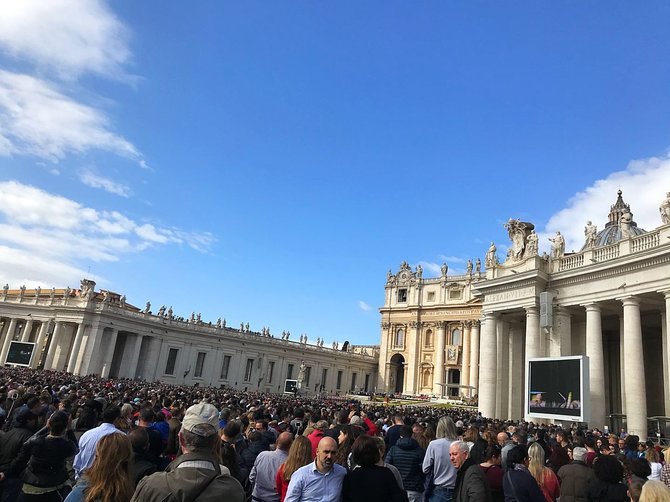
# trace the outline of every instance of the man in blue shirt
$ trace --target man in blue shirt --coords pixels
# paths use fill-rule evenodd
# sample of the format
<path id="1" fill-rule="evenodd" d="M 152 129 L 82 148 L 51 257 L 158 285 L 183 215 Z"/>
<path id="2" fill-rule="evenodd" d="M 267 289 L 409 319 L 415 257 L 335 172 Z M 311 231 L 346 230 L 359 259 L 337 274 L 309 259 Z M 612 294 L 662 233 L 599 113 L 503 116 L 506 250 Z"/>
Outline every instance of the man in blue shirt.
<path id="1" fill-rule="evenodd" d="M 306 465 L 295 471 L 291 478 L 286 495 L 285 502 L 336 502 L 340 500 L 343 480 L 346 474 L 346 469 L 334 462 L 337 449 L 337 443 L 332 437 L 323 437 L 318 444 L 316 457 L 314 462 Z"/>
<path id="2" fill-rule="evenodd" d="M 102 419 L 103 423 L 99 426 L 84 433 L 79 440 L 79 451 L 74 459 L 73 465 L 76 479 L 80 477 L 83 471 L 88 468 L 93 464 L 97 444 L 100 439 L 108 434 L 117 433 L 124 433 L 115 427 L 114 423 L 120 416 L 120 408 L 116 406 L 109 406 L 103 413 Z"/>

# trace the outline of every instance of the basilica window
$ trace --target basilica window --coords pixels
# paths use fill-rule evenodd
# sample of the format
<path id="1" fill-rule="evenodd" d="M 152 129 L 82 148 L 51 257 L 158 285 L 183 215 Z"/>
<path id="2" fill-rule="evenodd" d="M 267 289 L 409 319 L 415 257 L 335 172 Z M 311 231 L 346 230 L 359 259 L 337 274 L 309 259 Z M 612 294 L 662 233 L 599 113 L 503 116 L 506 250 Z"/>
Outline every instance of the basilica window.
<path id="1" fill-rule="evenodd" d="M 198 378 L 202 377 L 205 360 L 206 356 L 206 352 L 198 352 L 197 357 L 194 375 L 194 377 Z"/>
<path id="2" fill-rule="evenodd" d="M 429 291 L 427 294 L 427 301 L 430 302 L 434 302 L 435 300 L 435 292 L 433 291 Z"/>
<path id="3" fill-rule="evenodd" d="M 425 347 L 432 347 L 433 345 L 433 333 L 431 329 L 427 330 L 425 334 L 424 343 Z"/>
<path id="4" fill-rule="evenodd" d="M 336 389 L 339 390 L 341 389 L 342 378 L 343 376 L 343 371 L 341 370 L 339 370 L 337 374 L 337 380 Z"/>
<path id="5" fill-rule="evenodd" d="M 270 361 L 269 363 L 267 379 L 268 379 L 267 382 L 268 384 L 272 383 L 273 378 L 273 374 L 275 365 L 275 362 L 274 361 Z"/>
<path id="6" fill-rule="evenodd" d="M 220 378 L 224 380 L 228 379 L 229 369 L 230 368 L 231 356 L 229 355 L 224 355 L 223 361 L 221 369 Z"/>
<path id="7" fill-rule="evenodd" d="M 294 364 L 288 364 L 287 369 L 287 379 L 291 379 L 293 378 Z"/>
<path id="8" fill-rule="evenodd" d="M 251 380 L 252 373 L 253 369 L 253 364 L 254 360 L 252 359 L 247 359 L 246 367 L 245 371 L 244 380 L 246 382 L 250 382 Z"/>
<path id="9" fill-rule="evenodd" d="M 422 386 L 425 388 L 428 387 L 432 387 L 432 384 L 431 373 L 430 369 L 425 369 L 423 372 Z"/>
<path id="10" fill-rule="evenodd" d="M 452 299 L 461 299 L 462 297 L 462 291 L 459 289 L 453 289 L 449 290 L 449 298 Z"/>
<path id="11" fill-rule="evenodd" d="M 404 330 L 399 328 L 396 332 L 395 336 L 394 345 L 396 347 L 404 347 Z"/>
<path id="12" fill-rule="evenodd" d="M 405 288 L 400 288 L 402 289 L 398 289 L 397 295 L 397 299 L 398 303 L 406 303 L 407 301 L 407 289 Z"/>
<path id="13" fill-rule="evenodd" d="M 165 375 L 174 375 L 177 357 L 178 355 L 179 349 L 174 348 L 170 348 L 169 351 L 165 371 Z"/>
<path id="14" fill-rule="evenodd" d="M 357 373 L 353 373 L 352 375 L 351 384 L 351 391 L 356 391 L 357 377 Z"/>
<path id="15" fill-rule="evenodd" d="M 461 331 L 458 329 L 454 329 L 452 332 L 452 345 L 461 345 Z"/>
<path id="16" fill-rule="evenodd" d="M 308 387 L 310 383 L 311 369 L 313 368 L 309 367 L 306 367 L 305 370 L 304 377 L 304 381 L 303 383 L 305 387 Z"/>

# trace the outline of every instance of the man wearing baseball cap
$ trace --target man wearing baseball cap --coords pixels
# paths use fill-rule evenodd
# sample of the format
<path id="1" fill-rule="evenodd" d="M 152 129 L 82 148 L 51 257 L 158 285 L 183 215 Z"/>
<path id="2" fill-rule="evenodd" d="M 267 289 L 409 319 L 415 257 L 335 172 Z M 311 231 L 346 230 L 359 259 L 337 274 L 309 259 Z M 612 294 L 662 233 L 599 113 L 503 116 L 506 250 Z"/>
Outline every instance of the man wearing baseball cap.
<path id="1" fill-rule="evenodd" d="M 144 478 L 138 485 L 131 502 L 176 501 L 206 502 L 225 500 L 232 502 L 245 502 L 245 493 L 239 482 L 231 476 L 227 468 L 219 464 L 218 453 L 220 442 L 218 435 L 219 412 L 213 405 L 206 403 L 198 403 L 187 409 L 178 438 L 183 454 L 170 464 L 164 472 L 156 473 Z"/>

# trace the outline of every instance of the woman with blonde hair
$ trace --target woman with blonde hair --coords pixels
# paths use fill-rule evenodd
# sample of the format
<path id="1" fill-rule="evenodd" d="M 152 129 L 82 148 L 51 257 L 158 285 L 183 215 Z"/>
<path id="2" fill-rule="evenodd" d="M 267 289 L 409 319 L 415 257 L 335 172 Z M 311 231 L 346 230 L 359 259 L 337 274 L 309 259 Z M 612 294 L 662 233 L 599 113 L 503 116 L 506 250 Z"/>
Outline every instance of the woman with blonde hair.
<path id="1" fill-rule="evenodd" d="M 528 448 L 529 463 L 528 468 L 531 474 L 538 484 L 547 502 L 555 502 L 560 496 L 560 490 L 558 478 L 554 472 L 549 468 L 545 466 L 545 453 L 543 448 L 538 443 L 534 442 Z"/>
<path id="2" fill-rule="evenodd" d="M 133 495 L 134 487 L 131 475 L 131 463 L 133 456 L 131 441 L 124 433 L 112 433 L 101 438 L 97 444 L 95 459 L 91 467 L 85 471 L 78 483 L 65 500 L 65 502 L 128 502 Z"/>
<path id="3" fill-rule="evenodd" d="M 309 464 L 312 460 L 312 446 L 310 440 L 303 436 L 297 435 L 292 443 L 286 460 L 279 468 L 276 475 L 276 485 L 277 491 L 280 495 L 281 502 L 284 502 L 291 477 L 296 470 L 305 465 Z"/>
<path id="4" fill-rule="evenodd" d="M 645 456 L 646 460 L 650 463 L 651 473 L 648 477 L 649 480 L 654 480 L 661 481 L 661 472 L 663 466 L 660 461 L 660 456 L 656 449 L 652 445 L 646 449 Z"/>
<path id="5" fill-rule="evenodd" d="M 661 482 L 656 480 L 649 480 L 643 485 L 639 500 L 639 502 L 667 502 L 670 498 L 670 489 Z"/>

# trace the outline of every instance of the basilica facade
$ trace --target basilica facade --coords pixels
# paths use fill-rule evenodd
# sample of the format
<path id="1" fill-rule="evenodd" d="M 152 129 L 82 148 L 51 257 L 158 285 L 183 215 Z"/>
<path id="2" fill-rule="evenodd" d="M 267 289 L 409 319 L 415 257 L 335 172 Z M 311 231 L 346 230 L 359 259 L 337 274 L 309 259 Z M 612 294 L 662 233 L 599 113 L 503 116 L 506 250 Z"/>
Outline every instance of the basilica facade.
<path id="1" fill-rule="evenodd" d="M 444 266 L 441 278 L 423 279 L 421 270 L 413 270 L 404 262 L 397 274 L 388 272 L 385 303 L 381 311 L 380 384 L 390 391 L 410 394 L 459 395 L 477 394 L 479 409 L 484 416 L 505 419 L 528 419 L 526 376 L 529 358 L 586 355 L 588 359 L 588 394 L 582 397 L 589 410 L 586 420 L 591 428 L 626 424 L 628 431 L 646 438 L 654 418 L 670 417 L 670 345 L 667 338 L 670 325 L 670 195 L 660 204 L 659 226 L 645 231 L 637 226 L 620 190 L 608 213 L 603 211 L 604 227 L 599 231 L 592 222 L 585 222 L 583 247 L 577 252 L 567 252 L 561 232 L 551 237 L 551 254 L 538 254 L 538 237 L 532 223 L 511 219 L 505 225 L 510 241 L 507 255 L 500 258 L 493 242 L 485 255 L 485 272 L 469 268 L 465 276 L 449 276 Z"/>
<path id="2" fill-rule="evenodd" d="M 80 289 L 9 289 L 8 284 L 0 293 L 0 361 L 4 364 L 21 364 L 35 368 L 66 371 L 81 375 L 95 374 L 104 377 L 156 380 L 180 385 L 227 386 L 252 391 L 283 392 L 285 380 L 296 380 L 302 393 L 344 394 L 351 392 L 370 392 L 375 390 L 378 360 L 377 347 L 363 346 L 326 347 L 321 339 L 309 343 L 306 334 L 293 341 L 286 332 L 275 338 L 266 327 L 259 332 L 252 331 L 246 323 L 235 329 L 219 319 L 216 323 L 203 322 L 199 315 L 186 319 L 174 316 L 171 310 L 161 306 L 154 314 L 149 303 L 142 310 L 125 302 L 124 296 L 108 291 L 96 291 L 94 281 L 82 280 Z"/>

